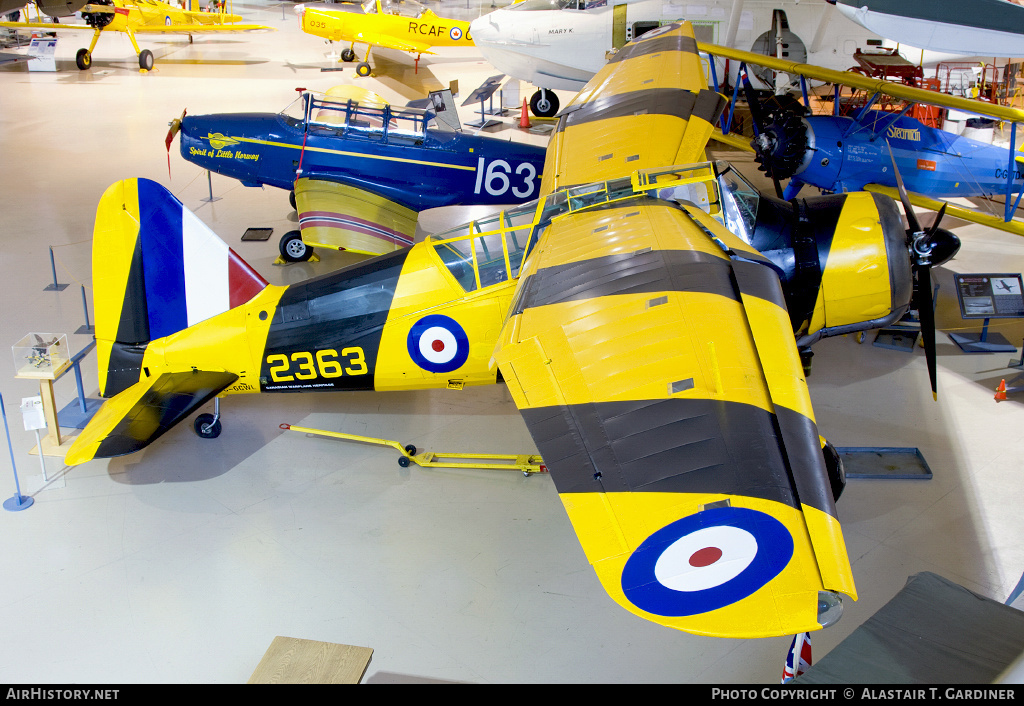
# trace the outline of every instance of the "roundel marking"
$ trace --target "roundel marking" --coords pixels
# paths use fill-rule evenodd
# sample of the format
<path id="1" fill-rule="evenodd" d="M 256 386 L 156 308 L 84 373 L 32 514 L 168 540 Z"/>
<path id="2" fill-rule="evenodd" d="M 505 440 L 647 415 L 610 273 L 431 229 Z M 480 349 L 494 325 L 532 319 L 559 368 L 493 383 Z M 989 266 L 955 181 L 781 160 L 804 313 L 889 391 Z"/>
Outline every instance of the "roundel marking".
<path id="1" fill-rule="evenodd" d="M 452 372 L 462 366 L 469 357 L 469 341 L 464 329 L 452 318 L 442 315 L 429 315 L 417 321 L 410 330 L 407 342 L 408 352 L 415 363 L 420 367 L 431 372 L 440 373 Z"/>
<path id="2" fill-rule="evenodd" d="M 767 584 L 785 569 L 795 550 L 792 536 L 783 524 L 769 514 L 745 508 L 725 507 L 708 510 L 677 520 L 648 537 L 627 560 L 621 578 L 621 585 L 627 599 L 640 609 L 653 614 L 669 617 L 682 617 L 709 612 L 743 600 Z"/>
<path id="3" fill-rule="evenodd" d="M 462 38 L 463 34 L 462 29 L 458 27 L 453 27 L 450 31 L 450 39 L 457 41 Z"/>

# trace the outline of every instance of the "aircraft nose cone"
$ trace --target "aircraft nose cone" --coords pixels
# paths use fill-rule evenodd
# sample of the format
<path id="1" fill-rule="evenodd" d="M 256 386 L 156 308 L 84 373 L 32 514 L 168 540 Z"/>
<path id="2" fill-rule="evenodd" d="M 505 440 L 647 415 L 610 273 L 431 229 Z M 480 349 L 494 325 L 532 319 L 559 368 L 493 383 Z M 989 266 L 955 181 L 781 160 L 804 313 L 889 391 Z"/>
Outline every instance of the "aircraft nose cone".
<path id="1" fill-rule="evenodd" d="M 940 266 L 949 261 L 959 251 L 961 244 L 959 237 L 953 233 L 943 228 L 937 228 L 930 238 L 930 242 L 933 247 L 930 254 L 931 266 L 936 267 Z"/>
<path id="2" fill-rule="evenodd" d="M 475 44 L 483 43 L 493 43 L 498 39 L 501 33 L 498 18 L 494 17 L 501 11 L 495 11 L 477 18 L 470 23 L 470 33 Z"/>

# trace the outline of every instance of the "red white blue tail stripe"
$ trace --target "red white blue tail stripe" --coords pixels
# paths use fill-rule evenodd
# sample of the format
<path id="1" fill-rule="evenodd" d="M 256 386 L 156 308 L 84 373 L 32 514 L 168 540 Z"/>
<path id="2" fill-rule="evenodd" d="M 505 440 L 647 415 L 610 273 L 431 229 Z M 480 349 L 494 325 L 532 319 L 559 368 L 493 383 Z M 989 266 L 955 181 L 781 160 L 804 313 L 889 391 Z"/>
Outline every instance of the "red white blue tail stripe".
<path id="1" fill-rule="evenodd" d="M 139 235 L 144 275 L 145 299 L 148 309 L 150 337 L 154 339 L 170 335 L 248 301 L 266 286 L 267 282 L 248 265 L 196 216 L 162 186 L 149 180 L 138 179 L 140 224 Z"/>

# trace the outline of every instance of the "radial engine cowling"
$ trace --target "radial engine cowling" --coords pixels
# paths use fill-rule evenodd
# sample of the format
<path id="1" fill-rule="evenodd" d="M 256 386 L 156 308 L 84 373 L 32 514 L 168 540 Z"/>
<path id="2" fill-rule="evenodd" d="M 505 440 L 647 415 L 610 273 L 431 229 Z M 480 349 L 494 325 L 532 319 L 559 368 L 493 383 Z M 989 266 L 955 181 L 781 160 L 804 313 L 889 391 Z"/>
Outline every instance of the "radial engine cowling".
<path id="1" fill-rule="evenodd" d="M 885 326 L 899 319 L 908 310 L 913 292 L 913 278 L 907 235 L 895 202 L 887 197 L 862 191 L 784 201 L 758 192 L 734 172 L 727 171 L 720 174 L 728 227 L 775 263 L 779 270 L 793 327 L 800 347 L 807 347 L 820 338 Z"/>

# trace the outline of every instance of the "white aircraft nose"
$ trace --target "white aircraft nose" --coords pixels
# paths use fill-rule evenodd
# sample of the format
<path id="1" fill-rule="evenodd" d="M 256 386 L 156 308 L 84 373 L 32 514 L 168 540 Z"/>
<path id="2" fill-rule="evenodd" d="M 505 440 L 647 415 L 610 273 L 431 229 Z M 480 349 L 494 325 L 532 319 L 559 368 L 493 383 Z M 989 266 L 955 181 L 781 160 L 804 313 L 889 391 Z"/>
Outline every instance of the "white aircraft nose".
<path id="1" fill-rule="evenodd" d="M 492 43 L 498 40 L 501 35 L 501 26 L 502 24 L 500 15 L 505 13 L 501 10 L 497 10 L 479 17 L 471 22 L 470 27 L 470 33 L 474 43 L 478 44 L 481 42 L 488 43 Z"/>

